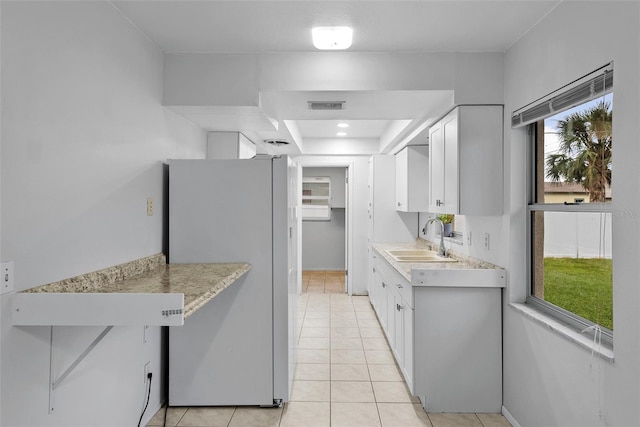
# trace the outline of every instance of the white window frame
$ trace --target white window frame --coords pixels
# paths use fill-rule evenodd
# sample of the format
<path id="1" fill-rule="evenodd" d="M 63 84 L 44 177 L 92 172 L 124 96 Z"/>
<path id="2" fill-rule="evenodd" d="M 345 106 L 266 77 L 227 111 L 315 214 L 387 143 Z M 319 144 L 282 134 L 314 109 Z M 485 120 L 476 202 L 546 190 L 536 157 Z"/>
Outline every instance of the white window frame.
<path id="1" fill-rule="evenodd" d="M 605 213 L 611 213 L 611 203 L 571 203 L 567 204 L 549 203 L 536 203 L 536 123 L 540 120 L 575 106 L 583 104 L 613 91 L 613 63 L 609 63 L 603 67 L 540 99 L 512 113 L 512 128 L 527 126 L 527 168 L 526 172 L 529 184 L 527 193 L 527 268 L 528 276 L 526 304 L 535 310 L 560 322 L 573 330 L 590 338 L 594 336 L 596 327 L 599 331 L 602 346 L 613 349 L 613 331 L 553 304 L 534 296 L 534 256 L 535 234 L 533 216 L 535 212 L 567 212 L 584 213 L 588 212 Z M 562 109 L 554 109 L 554 105 L 563 105 Z"/>

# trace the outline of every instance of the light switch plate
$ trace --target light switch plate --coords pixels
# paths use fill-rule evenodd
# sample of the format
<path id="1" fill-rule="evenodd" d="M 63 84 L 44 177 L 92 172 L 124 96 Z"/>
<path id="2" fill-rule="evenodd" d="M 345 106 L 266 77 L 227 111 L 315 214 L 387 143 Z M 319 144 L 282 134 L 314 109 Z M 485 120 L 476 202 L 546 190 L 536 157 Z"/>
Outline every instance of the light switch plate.
<path id="1" fill-rule="evenodd" d="M 11 292 L 14 290 L 14 262 L 12 261 L 0 263 L 1 274 L 0 279 L 1 288 L 0 289 L 0 294 L 3 294 Z"/>

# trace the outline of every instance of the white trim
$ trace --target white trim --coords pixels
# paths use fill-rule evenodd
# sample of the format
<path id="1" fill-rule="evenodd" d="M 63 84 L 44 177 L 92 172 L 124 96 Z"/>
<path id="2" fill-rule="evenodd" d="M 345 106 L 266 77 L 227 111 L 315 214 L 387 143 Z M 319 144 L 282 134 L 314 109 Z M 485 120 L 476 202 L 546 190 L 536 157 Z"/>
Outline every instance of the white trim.
<path id="1" fill-rule="evenodd" d="M 507 305 L 536 323 L 574 343 L 600 357 L 606 361 L 612 363 L 614 362 L 614 354 L 613 350 L 600 345 L 595 344 L 593 339 L 590 338 L 561 323 L 555 319 L 533 308 L 529 305 L 522 303 L 510 303 Z"/>
<path id="2" fill-rule="evenodd" d="M 502 406 L 502 414 L 507 420 L 511 425 L 513 427 L 522 427 L 511 413 L 507 410 L 505 406 Z"/>
<path id="3" fill-rule="evenodd" d="M 346 268 L 349 273 L 345 279 L 346 291 L 348 295 L 352 295 L 353 286 L 352 282 L 353 274 L 353 231 L 353 219 L 354 169 L 354 162 L 351 160 L 344 160 L 334 159 L 322 161 L 315 159 L 305 160 L 301 159 L 297 161 L 301 168 L 310 167 L 345 167 L 348 178 L 348 184 L 347 182 L 349 196 L 347 202 L 347 255 L 347 263 Z M 300 262 L 300 269 L 303 267 Z M 299 250 L 301 253 L 301 246 Z"/>

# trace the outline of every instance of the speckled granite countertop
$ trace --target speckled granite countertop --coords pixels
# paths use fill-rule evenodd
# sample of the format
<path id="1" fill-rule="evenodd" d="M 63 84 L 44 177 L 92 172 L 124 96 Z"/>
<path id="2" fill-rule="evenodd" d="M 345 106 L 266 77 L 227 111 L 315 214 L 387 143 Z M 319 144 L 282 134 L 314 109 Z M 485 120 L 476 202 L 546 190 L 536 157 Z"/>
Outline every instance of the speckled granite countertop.
<path id="1" fill-rule="evenodd" d="M 151 257 L 144 258 L 116 266 L 53 283 L 26 290 L 25 293 L 151 293 L 184 294 L 184 318 L 188 317 L 250 270 L 251 266 L 246 263 L 178 264 L 165 264 L 165 258 L 162 253 Z"/>
<path id="2" fill-rule="evenodd" d="M 374 243 L 371 245 L 376 252 L 410 283 L 416 286 L 415 280 L 412 281 L 412 276 L 418 271 L 448 271 L 452 272 L 456 271 L 475 270 L 498 270 L 505 271 L 501 267 L 472 258 L 453 255 L 450 256 L 458 262 L 398 262 L 385 251 L 392 250 L 427 250 L 438 251 L 437 247 L 421 239 L 417 239 L 416 242 L 406 243 Z"/>

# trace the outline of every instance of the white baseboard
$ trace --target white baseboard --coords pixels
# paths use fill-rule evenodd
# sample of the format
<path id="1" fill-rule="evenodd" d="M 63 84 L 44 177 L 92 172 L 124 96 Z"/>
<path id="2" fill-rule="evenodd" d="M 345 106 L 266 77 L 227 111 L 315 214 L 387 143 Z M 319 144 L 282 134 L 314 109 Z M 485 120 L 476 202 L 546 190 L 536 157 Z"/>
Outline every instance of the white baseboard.
<path id="1" fill-rule="evenodd" d="M 509 411 L 503 406 L 502 407 L 502 413 L 503 415 L 512 426 L 513 427 L 522 427 Z"/>

